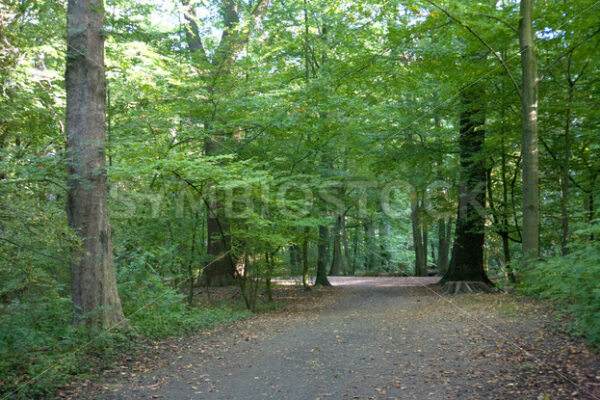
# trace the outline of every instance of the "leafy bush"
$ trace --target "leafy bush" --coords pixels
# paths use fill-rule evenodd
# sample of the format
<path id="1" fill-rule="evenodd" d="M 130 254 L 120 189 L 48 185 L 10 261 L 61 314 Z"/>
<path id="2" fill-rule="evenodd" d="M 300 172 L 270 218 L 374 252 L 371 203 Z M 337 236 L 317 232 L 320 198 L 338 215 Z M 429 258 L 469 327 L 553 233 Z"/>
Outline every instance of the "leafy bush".
<path id="1" fill-rule="evenodd" d="M 196 308 L 188 309 L 185 300 L 185 295 L 181 294 L 164 282 L 162 277 L 152 274 L 148 274 L 145 281 L 141 282 L 136 279 L 132 279 L 119 284 L 119 289 L 123 303 L 123 311 L 134 329 L 137 333 L 149 338 L 156 338 L 190 334 L 202 329 L 206 329 L 220 323 L 234 321 L 250 314 L 246 311 L 238 311 L 226 306 L 210 308 Z"/>
<path id="2" fill-rule="evenodd" d="M 71 327 L 71 303 L 69 299 L 60 296 L 57 290 L 49 288 L 47 295 L 34 297 L 23 300 L 16 299 L 1 309 L 0 318 L 0 392 L 9 394 L 7 398 L 28 399 L 46 397 L 71 380 L 77 375 L 84 375 L 99 368 L 120 353 L 120 349 L 129 345 L 127 338 L 117 333 L 103 334 L 83 329 L 75 329 Z"/>
<path id="3" fill-rule="evenodd" d="M 553 301 L 558 307 L 560 312 L 570 316 L 569 327 L 573 333 L 584 337 L 588 342 L 600 347 L 600 241 L 589 239 L 591 234 L 597 238 L 600 234 L 600 220 L 596 220 L 594 224 L 584 230 L 578 231 L 579 239 L 571 248 L 572 252 L 565 256 L 554 257 L 538 264 L 525 275 L 523 286 L 525 293 L 539 296 Z"/>
<path id="4" fill-rule="evenodd" d="M 118 332 L 99 332 L 86 329 L 75 329 L 71 327 L 72 307 L 70 299 L 61 294 L 65 291 L 55 282 L 46 288 L 46 294 L 13 300 L 0 308 L 0 393 L 16 399 L 47 398 L 63 386 L 76 378 L 80 378 L 109 366 L 120 354 L 133 352 L 140 342 Z M 185 297 L 168 285 L 157 274 L 147 273 L 143 282 L 127 274 L 130 279 L 120 283 L 120 290 L 124 311 L 136 333 L 148 338 L 154 338 L 190 334 L 223 322 L 232 321 L 250 315 L 246 310 L 237 311 L 229 307 L 197 308 L 187 309 Z"/>

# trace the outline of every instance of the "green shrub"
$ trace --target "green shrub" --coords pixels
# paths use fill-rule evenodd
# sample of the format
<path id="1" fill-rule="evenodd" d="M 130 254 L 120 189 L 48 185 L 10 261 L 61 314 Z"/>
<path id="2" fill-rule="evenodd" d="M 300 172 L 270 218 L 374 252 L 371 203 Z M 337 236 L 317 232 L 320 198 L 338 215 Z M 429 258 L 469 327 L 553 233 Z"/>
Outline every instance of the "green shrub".
<path id="1" fill-rule="evenodd" d="M 48 397 L 60 387 L 73 380 L 76 375 L 82 376 L 104 365 L 114 356 L 120 353 L 119 349 L 128 344 L 128 339 L 116 333 L 102 334 L 84 329 L 75 329 L 71 327 L 71 303 L 69 299 L 60 296 L 57 290 L 48 290 L 47 296 L 37 296 L 23 300 L 16 299 L 1 309 L 0 318 L 0 393 L 5 393 L 6 398 L 26 399 Z"/>
<path id="2" fill-rule="evenodd" d="M 199 330 L 206 329 L 220 323 L 234 321 L 250 314 L 246 311 L 238 311 L 226 306 L 210 308 L 196 308 L 188 309 L 185 300 L 186 296 L 181 294 L 164 282 L 162 277 L 149 273 L 143 283 L 135 279 L 119 283 L 119 287 L 123 304 L 124 313 L 137 333 L 149 338 L 156 338 L 191 334 Z"/>
<path id="3" fill-rule="evenodd" d="M 557 305 L 558 310 L 568 316 L 570 321 L 569 326 L 573 333 L 584 337 L 587 342 L 600 347 L 600 241 L 590 239 L 590 235 L 594 234 L 597 239 L 600 234 L 600 221 L 597 220 L 594 224 L 586 229 L 577 232 L 579 238 L 571 248 L 572 252 L 565 256 L 554 257 L 538 264 L 524 276 L 523 288 L 525 293 L 542 297 L 550 300 Z"/>
<path id="4" fill-rule="evenodd" d="M 61 294 L 65 291 L 56 284 L 48 285 L 45 296 L 37 295 L 22 299 L 15 299 L 0 308 L 0 399 L 30 399 L 51 397 L 59 388 L 72 381 L 97 372 L 110 365 L 124 353 L 132 354 L 141 343 L 118 332 L 100 332 L 82 328 L 77 330 L 71 327 L 72 307 L 70 299 Z M 244 310 L 238 311 L 226 306 L 187 309 L 185 297 L 163 282 L 160 276 L 150 273 L 144 275 L 146 280 L 131 279 L 119 284 L 124 311 L 136 333 L 148 338 L 154 338 L 190 334 L 217 324 L 242 318 L 250 314 Z"/>

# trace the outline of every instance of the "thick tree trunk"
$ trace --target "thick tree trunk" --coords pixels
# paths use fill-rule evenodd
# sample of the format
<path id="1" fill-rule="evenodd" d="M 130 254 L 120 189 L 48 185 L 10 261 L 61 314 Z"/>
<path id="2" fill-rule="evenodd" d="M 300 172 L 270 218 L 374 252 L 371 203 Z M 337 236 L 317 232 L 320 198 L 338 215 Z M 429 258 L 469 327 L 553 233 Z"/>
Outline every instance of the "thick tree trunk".
<path id="1" fill-rule="evenodd" d="M 443 282 L 456 281 L 475 281 L 490 283 L 484 268 L 485 219 L 486 189 L 486 169 L 482 152 L 485 135 L 483 128 L 484 118 L 479 101 L 480 97 L 476 87 L 463 91 L 462 104 L 463 108 L 460 118 L 460 133 L 459 137 L 460 159 L 460 184 L 458 214 L 452 255 L 449 267 L 442 280 Z"/>
<path id="2" fill-rule="evenodd" d="M 228 230 L 228 225 L 224 223 L 222 219 L 218 218 L 217 212 L 219 210 L 217 202 L 210 202 L 210 210 L 208 210 L 206 223 L 207 227 L 207 236 L 208 240 L 207 247 L 207 255 L 213 256 L 204 269 L 204 273 L 207 285 L 212 286 L 225 286 L 235 284 L 235 267 L 231 253 L 231 242 Z"/>
<path id="3" fill-rule="evenodd" d="M 327 275 L 327 268 L 329 256 L 329 227 L 321 225 L 323 226 L 319 226 L 318 250 L 317 269 L 315 282 L 315 286 L 319 285 L 326 286 L 332 286 L 328 280 Z"/>
<path id="4" fill-rule="evenodd" d="M 233 285 L 235 282 L 235 264 L 233 255 L 231 253 L 231 239 L 229 231 L 229 224 L 223 214 L 224 208 L 216 195 L 215 198 L 208 201 L 206 217 L 207 235 L 208 240 L 207 247 L 207 253 L 211 258 L 204 270 L 205 277 L 207 285 L 212 286 L 222 286 Z M 211 138 L 207 138 L 204 145 L 206 155 L 213 155 L 217 154 L 216 142 Z"/>
<path id="5" fill-rule="evenodd" d="M 206 220 L 207 232 L 207 254 L 211 256 L 209 261 L 204 269 L 204 274 L 207 286 L 226 286 L 235 284 L 235 263 L 233 255 L 231 253 L 231 239 L 229 231 L 230 227 L 224 215 L 224 209 L 216 194 L 214 198 L 209 200 L 207 204 Z M 210 137 L 205 141 L 205 154 L 209 155 L 216 154 L 216 144 Z"/>
<path id="6" fill-rule="evenodd" d="M 537 129 L 538 107 L 538 95 L 537 68 L 534 41 L 533 22 L 534 0 L 521 0 L 520 7 L 519 38 L 521 54 L 522 74 L 522 154 L 522 197 L 523 219 L 522 229 L 523 253 L 526 258 L 535 258 L 539 256 L 539 203 L 538 170 L 539 159 Z"/>
<path id="7" fill-rule="evenodd" d="M 69 225 L 81 240 L 81 247 L 73 248 L 71 266 L 71 290 L 74 313 L 73 324 L 106 328 L 125 323 L 117 290 L 112 251 L 111 230 L 107 208 L 107 182 L 105 154 L 105 108 L 106 96 L 105 89 L 103 25 L 104 13 L 102 0 L 70 0 L 68 4 L 67 23 L 67 58 L 65 80 L 67 99 L 66 121 L 68 186 L 66 212 Z"/>

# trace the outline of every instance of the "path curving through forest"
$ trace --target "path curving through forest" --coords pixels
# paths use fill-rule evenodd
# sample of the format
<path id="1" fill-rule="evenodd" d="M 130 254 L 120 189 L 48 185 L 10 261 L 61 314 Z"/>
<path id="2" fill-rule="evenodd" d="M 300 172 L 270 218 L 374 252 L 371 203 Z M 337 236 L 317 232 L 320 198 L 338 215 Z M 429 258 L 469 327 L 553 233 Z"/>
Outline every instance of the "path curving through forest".
<path id="1" fill-rule="evenodd" d="M 331 278 L 334 288 L 313 290 L 312 299 L 286 311 L 262 315 L 170 344 L 171 350 L 159 352 L 150 370 L 140 372 L 124 371 L 108 373 L 100 386 L 81 392 L 79 398 L 116 399 L 393 399 L 600 399 L 599 359 L 578 342 L 569 339 L 541 308 L 505 294 L 445 297 L 423 285 L 435 282 L 436 278 L 391 278 Z"/>

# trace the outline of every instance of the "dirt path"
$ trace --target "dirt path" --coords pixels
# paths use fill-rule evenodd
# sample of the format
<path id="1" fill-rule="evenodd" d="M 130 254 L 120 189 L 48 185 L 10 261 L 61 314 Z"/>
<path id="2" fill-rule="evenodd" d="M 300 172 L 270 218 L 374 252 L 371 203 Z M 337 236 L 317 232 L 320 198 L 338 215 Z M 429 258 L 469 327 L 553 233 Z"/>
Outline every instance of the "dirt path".
<path id="1" fill-rule="evenodd" d="M 557 330 L 537 306 L 516 301 L 506 295 L 483 295 L 443 298 L 413 279 L 401 278 L 336 278 L 334 289 L 322 289 L 317 292 L 318 302 L 303 303 L 301 309 L 254 318 L 172 344 L 175 350 L 160 352 L 151 370 L 138 373 L 130 371 L 109 374 L 101 388 L 85 392 L 79 398 L 116 399 L 365 399 L 589 399 L 600 398 L 600 363 L 598 357 Z"/>

